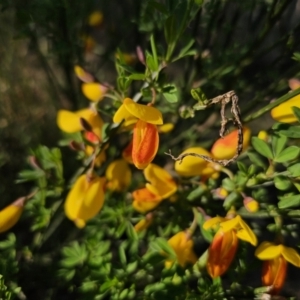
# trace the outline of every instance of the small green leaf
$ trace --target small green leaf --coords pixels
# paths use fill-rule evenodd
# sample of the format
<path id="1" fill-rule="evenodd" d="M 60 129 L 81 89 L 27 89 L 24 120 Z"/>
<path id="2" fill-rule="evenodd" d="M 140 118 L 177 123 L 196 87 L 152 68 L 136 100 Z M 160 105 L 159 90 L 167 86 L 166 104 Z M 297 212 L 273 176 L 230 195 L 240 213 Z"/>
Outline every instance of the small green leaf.
<path id="1" fill-rule="evenodd" d="M 151 248 L 156 251 L 162 253 L 167 253 L 169 257 L 175 259 L 176 257 L 175 251 L 174 250 L 168 243 L 166 239 L 159 237 L 160 238 L 156 238 L 150 245 L 150 249 Z"/>
<path id="2" fill-rule="evenodd" d="M 292 107 L 293 112 L 298 121 L 299 123 L 300 121 L 300 108 L 298 107 L 294 107 L 296 106 Z"/>
<path id="3" fill-rule="evenodd" d="M 247 174 L 247 169 L 244 163 L 243 163 L 239 161 L 237 161 L 237 165 L 240 171 L 243 173 Z"/>
<path id="4" fill-rule="evenodd" d="M 247 154 L 249 158 L 252 163 L 263 168 L 264 169 L 266 169 L 267 165 L 267 164 L 261 156 L 257 153 L 252 152 L 248 151 L 247 150 Z"/>
<path id="5" fill-rule="evenodd" d="M 128 76 L 129 79 L 134 80 L 144 80 L 146 79 L 146 75 L 142 73 L 133 73 L 135 74 L 130 74 L 132 75 Z"/>
<path id="6" fill-rule="evenodd" d="M 203 185 L 199 185 L 196 189 L 192 190 L 187 196 L 188 197 L 186 197 L 188 201 L 193 201 L 197 199 L 199 199 L 199 197 L 200 197 L 207 191 L 207 187 Z"/>
<path id="7" fill-rule="evenodd" d="M 300 175 L 300 163 L 296 163 L 296 164 L 289 166 L 287 169 L 290 173 L 292 177 L 299 177 Z"/>
<path id="8" fill-rule="evenodd" d="M 194 109 L 199 110 L 205 109 L 207 104 L 208 104 L 208 100 L 206 96 L 202 90 L 201 88 L 196 88 L 198 89 L 193 89 L 191 90 L 191 94 L 194 99 L 199 102 L 194 106 Z M 195 107 L 195 106 L 197 106 L 198 104 L 199 108 Z M 202 104 L 203 108 L 200 108 L 200 107 Z"/>
<path id="9" fill-rule="evenodd" d="M 292 185 L 292 184 L 289 178 L 284 176 L 278 176 L 274 178 L 274 183 L 275 187 L 279 190 L 288 190 Z"/>
<path id="10" fill-rule="evenodd" d="M 281 163 L 296 159 L 299 155 L 300 151 L 300 148 L 296 146 L 290 146 L 282 151 L 274 160 L 277 162 Z"/>
<path id="11" fill-rule="evenodd" d="M 225 199 L 223 203 L 223 208 L 224 206 L 226 210 L 230 209 L 234 204 L 235 206 L 236 200 L 237 202 L 240 198 L 241 197 L 240 194 L 234 191 L 230 193 Z"/>
<path id="12" fill-rule="evenodd" d="M 203 224 L 205 221 L 205 219 L 202 213 L 198 212 L 196 216 L 196 219 L 200 229 L 202 235 L 205 240 L 210 243 L 213 239 L 214 235 L 210 230 L 207 230 L 203 229 Z"/>
<path id="13" fill-rule="evenodd" d="M 287 140 L 287 137 L 285 136 L 280 135 L 276 133 L 273 135 L 272 136 L 272 147 L 275 158 L 276 157 L 279 155 L 284 148 L 286 144 Z"/>
<path id="14" fill-rule="evenodd" d="M 171 84 L 163 87 L 162 91 L 163 95 L 168 102 L 172 103 L 176 103 L 178 100 L 177 93 L 177 89 L 175 85 L 171 85 Z"/>
<path id="15" fill-rule="evenodd" d="M 222 187 L 226 190 L 229 191 L 233 191 L 235 189 L 235 185 L 234 181 L 228 178 L 224 178 L 226 179 L 223 179 L 222 183 Z"/>
<path id="16" fill-rule="evenodd" d="M 296 195 L 295 195 L 284 197 L 282 197 L 280 201 L 278 202 L 278 206 L 281 210 L 282 209 L 293 207 L 297 207 L 300 206 L 300 194 Z"/>
<path id="17" fill-rule="evenodd" d="M 266 157 L 270 159 L 273 159 L 273 154 L 270 147 L 266 142 L 262 140 L 257 137 L 252 137 L 251 141 L 252 143 L 252 145 L 257 152 Z"/>
<path id="18" fill-rule="evenodd" d="M 147 51 L 146 52 L 146 64 L 149 69 L 154 72 L 157 71 L 158 67 L 157 63 L 152 55 Z"/>
<path id="19" fill-rule="evenodd" d="M 279 131 L 278 131 L 280 134 L 290 138 L 300 138 L 300 126 L 295 126 L 287 124 L 282 124 L 281 126 L 277 126 L 279 127 Z M 283 129 L 280 129 L 281 128 Z"/>
<path id="20" fill-rule="evenodd" d="M 130 223 L 132 222 L 127 222 L 127 226 L 126 230 L 128 237 L 132 240 L 137 240 L 138 238 L 137 232 L 135 230 L 132 224 Z"/>

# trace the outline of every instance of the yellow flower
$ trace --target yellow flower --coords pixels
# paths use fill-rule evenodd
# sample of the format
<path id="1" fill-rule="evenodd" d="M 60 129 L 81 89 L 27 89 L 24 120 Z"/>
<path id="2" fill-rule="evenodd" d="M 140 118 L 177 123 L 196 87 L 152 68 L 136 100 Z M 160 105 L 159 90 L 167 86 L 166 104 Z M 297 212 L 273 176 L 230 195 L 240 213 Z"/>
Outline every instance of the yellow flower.
<path id="1" fill-rule="evenodd" d="M 142 169 L 146 168 L 149 163 L 153 160 L 156 154 L 158 149 L 159 139 L 158 130 L 156 125 L 163 124 L 162 116 L 160 111 L 153 107 L 140 104 L 136 103 L 130 98 L 126 98 L 123 103 L 117 111 L 114 116 L 113 120 L 115 123 L 119 123 L 125 120 L 125 124 L 128 123 L 136 122 L 133 133 L 132 156 L 133 162 L 137 168 Z"/>
<path id="2" fill-rule="evenodd" d="M 127 162 L 123 159 L 118 159 L 109 164 L 109 166 L 107 167 L 105 175 L 108 182 L 107 184 L 107 188 L 111 190 L 120 192 L 126 190 L 130 184 L 131 182 L 131 175 L 132 177 L 131 171 Z"/>
<path id="3" fill-rule="evenodd" d="M 255 246 L 257 243 L 257 239 L 255 235 L 246 223 L 242 219 L 239 215 L 237 215 L 231 219 L 219 217 L 212 218 L 208 220 L 203 224 L 203 228 L 206 230 L 219 225 L 219 228 L 213 239 L 208 251 L 207 271 L 212 278 L 218 277 L 224 274 L 228 269 L 234 257 L 237 250 L 238 244 L 238 239 L 240 239 L 248 242 Z M 228 215 L 230 215 L 230 211 Z"/>
<path id="4" fill-rule="evenodd" d="M 103 123 L 103 122 L 99 114 L 91 109 L 87 108 L 88 109 L 82 109 L 78 111 L 74 112 L 73 112 L 66 110 L 59 110 L 57 116 L 57 124 L 60 129 L 65 132 L 69 133 L 73 133 L 78 132 L 84 130 L 80 121 L 80 118 L 82 118 L 87 121 L 87 122 L 92 128 L 94 134 L 100 139 L 101 139 L 101 134 Z"/>
<path id="5" fill-rule="evenodd" d="M 82 228 L 86 225 L 86 221 L 87 221 L 97 215 L 101 209 L 104 203 L 104 190 L 105 178 L 96 176 L 92 177 L 86 174 L 79 177 L 74 184 L 70 191 L 68 195 L 64 206 L 66 215 L 69 219 L 73 221 L 78 228 Z"/>
<path id="6" fill-rule="evenodd" d="M 289 262 L 297 267 L 300 267 L 300 257 L 296 250 L 292 248 L 285 246 L 281 244 L 277 245 L 273 243 L 269 242 L 262 242 L 256 250 L 255 254 L 260 260 L 264 260 L 262 276 L 262 282 L 264 286 L 272 286 L 271 294 L 278 294 L 283 286 L 285 280 L 287 268 L 287 262 Z"/>
<path id="7" fill-rule="evenodd" d="M 185 157 L 181 163 L 178 161 L 175 162 L 175 169 L 178 174 L 185 177 L 202 175 L 200 176 L 208 177 L 217 178 L 219 174 L 219 166 L 215 164 L 213 164 L 199 157 L 188 156 L 186 157 Z M 182 154 L 184 154 L 189 152 L 193 152 L 202 155 L 210 157 L 210 153 L 203 148 L 199 147 L 193 147 L 185 150 Z"/>
<path id="8" fill-rule="evenodd" d="M 90 82 L 86 83 L 83 83 L 81 87 L 82 91 L 82 92 L 86 98 L 87 98 L 91 101 L 97 102 L 103 99 L 104 96 L 107 90 L 107 87 L 96 82 Z"/>
<path id="9" fill-rule="evenodd" d="M 0 233 L 4 232 L 8 230 L 16 224 L 20 218 L 22 214 L 26 200 L 26 197 L 21 197 L 0 211 Z"/>
<path id="10" fill-rule="evenodd" d="M 294 97 L 279 105 L 271 110 L 271 114 L 272 118 L 279 122 L 286 123 L 293 123 L 298 121 L 298 120 L 295 116 L 292 110 L 292 107 L 296 107 L 300 108 L 300 95 L 298 95 Z"/>
<path id="11" fill-rule="evenodd" d="M 187 264 L 194 264 L 196 263 L 198 258 L 197 257 L 193 249 L 194 245 L 193 241 L 189 235 L 186 232 L 182 231 L 176 234 L 168 240 L 168 244 L 173 248 L 176 254 L 178 264 L 182 267 L 184 268 Z M 175 262 L 172 260 L 166 260 L 165 265 L 167 268 L 173 266 L 171 265 Z"/>
<path id="12" fill-rule="evenodd" d="M 106 154 L 104 148 L 98 155 L 95 160 L 95 165 L 96 167 L 100 167 L 102 164 L 106 159 Z M 85 149 L 85 153 L 87 157 L 89 157 L 94 154 L 95 148 L 93 146 L 87 145 L 86 145 Z"/>
<path id="13" fill-rule="evenodd" d="M 171 132 L 174 128 L 174 124 L 172 123 L 168 123 L 164 124 L 158 127 L 159 134 L 160 133 L 167 133 Z"/>
<path id="14" fill-rule="evenodd" d="M 160 167 L 154 164 L 149 164 L 147 168 L 145 168 L 144 173 L 145 179 L 151 183 L 146 183 L 145 188 L 137 190 L 132 193 L 133 199 L 133 206 L 138 212 L 144 213 L 153 209 L 163 200 L 166 199 L 172 195 L 177 191 L 177 185 L 171 176 L 167 171 Z"/>
<path id="15" fill-rule="evenodd" d="M 238 130 L 234 130 L 234 131 L 227 135 L 223 138 L 219 138 L 213 145 L 211 149 L 211 153 L 214 158 L 222 160 L 223 159 L 230 159 L 235 155 L 238 141 Z M 249 128 L 244 126 L 243 131 L 243 151 L 247 149 L 248 147 L 250 142 L 251 132 Z"/>
<path id="16" fill-rule="evenodd" d="M 92 12 L 89 16 L 88 21 L 88 25 L 92 27 L 95 27 L 101 25 L 103 21 L 103 16 L 102 12 L 97 10 L 97 11 Z"/>
<path id="17" fill-rule="evenodd" d="M 259 130 L 258 137 L 260 139 L 266 141 L 268 140 L 268 133 L 266 131 L 262 130 L 260 132 Z"/>

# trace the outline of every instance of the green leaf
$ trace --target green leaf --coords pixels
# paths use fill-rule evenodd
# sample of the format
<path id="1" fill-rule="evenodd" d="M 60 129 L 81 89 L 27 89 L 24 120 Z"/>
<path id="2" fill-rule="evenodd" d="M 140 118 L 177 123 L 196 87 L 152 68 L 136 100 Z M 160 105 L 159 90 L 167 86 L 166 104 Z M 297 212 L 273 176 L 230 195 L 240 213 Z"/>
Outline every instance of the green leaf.
<path id="1" fill-rule="evenodd" d="M 296 164 L 289 166 L 287 169 L 290 173 L 292 177 L 299 177 L 300 175 L 300 163 L 296 163 Z"/>
<path id="2" fill-rule="evenodd" d="M 231 208 L 232 206 L 236 204 L 236 203 L 240 198 L 241 197 L 240 194 L 234 191 L 230 193 L 225 199 L 223 203 L 223 207 L 227 210 Z"/>
<path id="3" fill-rule="evenodd" d="M 100 291 L 102 293 L 108 290 L 112 287 L 116 285 L 117 283 L 118 285 L 118 280 L 115 278 L 111 280 L 109 280 L 101 284 Z"/>
<path id="4" fill-rule="evenodd" d="M 299 123 L 300 121 L 300 108 L 298 107 L 294 107 L 296 106 L 292 107 L 293 112 L 298 121 Z"/>
<path id="5" fill-rule="evenodd" d="M 146 64 L 149 69 L 153 72 L 157 71 L 158 67 L 158 65 L 153 56 L 147 51 L 146 52 Z"/>
<path id="6" fill-rule="evenodd" d="M 280 135 L 276 133 L 273 135 L 272 136 L 272 147 L 275 158 L 276 157 L 279 155 L 284 148 L 286 144 L 287 140 L 287 137 L 285 136 Z"/>
<path id="7" fill-rule="evenodd" d="M 293 207 L 297 207 L 300 206 L 300 194 L 296 195 L 289 196 L 283 197 L 280 198 L 282 199 L 278 202 L 278 206 L 281 210 L 282 209 Z"/>
<path id="8" fill-rule="evenodd" d="M 176 257 L 175 251 L 174 250 L 168 243 L 166 239 L 159 237 L 154 240 L 154 241 L 150 243 L 150 248 L 156 251 L 161 253 L 165 253 L 168 254 L 169 258 L 171 258 L 175 259 Z"/>
<path id="9" fill-rule="evenodd" d="M 197 199 L 199 199 L 199 197 L 200 197 L 207 191 L 207 187 L 203 185 L 199 185 L 196 189 L 193 190 L 187 195 L 186 199 L 189 201 L 193 201 Z"/>
<path id="10" fill-rule="evenodd" d="M 163 87 L 162 91 L 163 95 L 168 102 L 172 103 L 176 103 L 178 100 L 177 93 L 177 89 L 175 85 L 171 84 Z"/>
<path id="11" fill-rule="evenodd" d="M 202 235 L 205 240 L 210 243 L 213 239 L 214 235 L 211 231 L 212 230 L 207 230 L 203 229 L 203 224 L 205 221 L 205 219 L 202 213 L 198 212 L 196 215 L 196 219 L 200 229 Z"/>
<path id="12" fill-rule="evenodd" d="M 274 160 L 277 162 L 281 163 L 296 159 L 299 155 L 300 151 L 300 148 L 296 146 L 290 146 L 282 151 Z"/>
<path id="13" fill-rule="evenodd" d="M 142 73 L 133 73 L 135 74 L 130 74 L 132 75 L 128 76 L 129 79 L 134 80 L 144 80 L 146 79 L 146 75 Z"/>
<path id="14" fill-rule="evenodd" d="M 247 169 L 244 163 L 243 163 L 239 161 L 237 161 L 237 165 L 240 171 L 243 173 L 247 174 Z"/>
<path id="15" fill-rule="evenodd" d="M 127 225 L 126 232 L 128 236 L 131 240 L 137 240 L 138 238 L 138 236 L 132 224 L 130 223 L 132 222 L 127 222 Z"/>
<path id="16" fill-rule="evenodd" d="M 252 137 L 251 141 L 252 143 L 252 145 L 257 152 L 266 157 L 270 159 L 273 159 L 273 154 L 270 147 L 266 142 L 262 140 L 257 137 Z"/>
<path id="17" fill-rule="evenodd" d="M 300 138 L 300 126 L 296 126 L 287 124 L 281 124 L 281 126 L 278 126 L 279 130 L 278 129 L 279 134 L 283 135 L 290 138 Z M 280 129 L 281 128 L 283 129 Z"/>
<path id="18" fill-rule="evenodd" d="M 235 185 L 234 181 L 228 178 L 224 178 L 226 179 L 223 179 L 222 183 L 222 187 L 226 190 L 229 191 L 233 191 L 235 189 Z"/>
<path id="19" fill-rule="evenodd" d="M 266 169 L 267 165 L 267 164 L 261 156 L 257 153 L 252 152 L 248 151 L 247 150 L 247 154 L 249 158 L 252 163 L 263 168 L 264 169 Z"/>
<path id="20" fill-rule="evenodd" d="M 208 100 L 206 96 L 200 87 L 196 89 L 192 89 L 191 92 L 192 97 L 197 101 L 199 102 L 192 107 L 196 110 L 202 110 L 206 108 L 208 103 Z"/>
<path id="21" fill-rule="evenodd" d="M 119 247 L 119 254 L 120 262 L 123 263 L 121 264 L 125 266 L 127 263 L 127 259 L 125 251 L 128 245 L 127 241 L 124 241 L 124 243 L 123 241 Z"/>
<path id="22" fill-rule="evenodd" d="M 274 178 L 274 183 L 275 187 L 279 190 L 288 190 L 292 185 L 292 184 L 289 178 L 284 176 L 278 176 Z"/>

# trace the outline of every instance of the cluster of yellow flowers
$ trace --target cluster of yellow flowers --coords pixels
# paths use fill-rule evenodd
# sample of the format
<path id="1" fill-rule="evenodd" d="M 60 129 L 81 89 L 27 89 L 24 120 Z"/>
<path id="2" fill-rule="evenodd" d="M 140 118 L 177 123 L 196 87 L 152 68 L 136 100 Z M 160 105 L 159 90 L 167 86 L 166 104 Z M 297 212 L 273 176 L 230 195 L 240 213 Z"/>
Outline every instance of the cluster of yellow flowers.
<path id="1" fill-rule="evenodd" d="M 93 103 L 90 107 L 74 112 L 66 110 L 60 110 L 57 115 L 57 123 L 60 129 L 67 133 L 83 132 L 83 144 L 77 145 L 77 149 L 84 152 L 86 157 L 90 158 L 91 166 L 86 173 L 77 178 L 67 196 L 64 207 L 66 216 L 75 223 L 78 228 L 83 228 L 89 220 L 98 214 L 104 203 L 106 189 L 118 192 L 126 191 L 131 183 L 131 171 L 130 164 L 143 171 L 146 182 L 145 187 L 137 189 L 131 193 L 133 201 L 132 205 L 135 210 L 146 215 L 140 222 L 135 225 L 135 230 L 139 232 L 146 229 L 151 225 L 154 215 L 152 211 L 164 200 L 168 199 L 172 201 L 172 197 L 177 192 L 178 186 L 172 175 L 168 171 L 152 162 L 156 155 L 159 147 L 159 133 L 168 132 L 173 128 L 172 124 L 163 124 L 163 118 L 161 112 L 151 104 L 147 105 L 139 104 L 129 98 L 125 98 L 122 104 L 113 116 L 113 121 L 120 128 L 132 132 L 131 143 L 122 151 L 122 157 L 111 162 L 106 169 L 104 176 L 100 177 L 94 170 L 106 161 L 106 152 L 107 144 L 103 143 L 102 132 L 104 123 L 96 108 L 97 103 L 103 99 L 109 88 L 95 81 L 94 77 L 77 65 L 74 72 L 82 82 L 82 92 Z M 246 241 L 256 247 L 257 239 L 254 233 L 241 217 L 234 210 L 230 210 L 225 217 L 214 217 L 207 220 L 203 225 L 203 230 L 215 230 L 216 232 L 208 250 L 207 271 L 212 278 L 220 277 L 227 271 L 233 260 L 240 240 Z M 293 249 L 277 243 L 263 242 L 256 250 L 255 255 L 260 259 L 265 261 L 263 267 L 263 285 L 272 286 L 272 293 L 277 294 L 283 285 L 286 273 L 287 261 L 300 268 L 300 255 Z M 200 176 L 203 182 L 209 178 L 217 179 L 223 167 L 200 158 L 188 156 L 181 163 L 177 161 L 174 167 L 176 173 L 182 177 Z M 193 249 L 192 231 L 187 230 L 179 232 L 169 239 L 168 243 L 175 251 L 178 264 L 184 267 L 188 264 L 193 264 L 197 262 L 198 258 Z M 183 153 L 191 152 L 219 159 L 229 159 L 235 155 L 238 134 L 236 130 L 222 138 L 218 139 L 213 145 L 210 152 L 200 147 L 187 148 Z M 0 212 L 0 232 L 6 231 L 14 225 L 21 216 L 26 198 L 24 197 L 11 204 Z M 284 122 L 292 122 L 296 120 L 290 107 L 299 106 L 300 96 L 296 97 L 273 109 L 271 113 L 274 119 Z M 254 212 L 259 209 L 258 202 L 250 197 L 244 196 L 244 205 L 250 211 Z M 249 146 L 251 132 L 249 128 L 244 127 L 243 134 L 243 150 Z M 219 189 L 220 197 L 226 197 L 226 191 Z M 166 259 L 166 267 L 173 264 L 174 260 Z"/>

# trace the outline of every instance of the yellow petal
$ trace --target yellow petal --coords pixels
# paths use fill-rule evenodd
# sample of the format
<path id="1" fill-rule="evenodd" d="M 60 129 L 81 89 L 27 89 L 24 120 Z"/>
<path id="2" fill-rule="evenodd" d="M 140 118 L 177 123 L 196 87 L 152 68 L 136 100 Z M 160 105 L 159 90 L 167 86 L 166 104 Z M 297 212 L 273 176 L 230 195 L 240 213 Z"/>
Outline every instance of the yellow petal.
<path id="1" fill-rule="evenodd" d="M 268 140 L 268 133 L 266 131 L 262 130 L 260 132 L 259 130 L 258 137 L 260 139 L 266 141 Z"/>
<path id="2" fill-rule="evenodd" d="M 97 102 L 98 101 L 102 100 L 107 89 L 102 85 L 98 83 L 83 83 L 82 86 L 82 91 L 86 98 L 90 99 L 89 100 Z"/>
<path id="3" fill-rule="evenodd" d="M 94 81 L 94 79 L 92 75 L 84 70 L 84 69 L 77 65 L 74 68 L 75 73 L 78 78 L 82 81 L 86 83 L 89 83 Z"/>
<path id="4" fill-rule="evenodd" d="M 74 113 L 70 111 L 64 110 L 59 110 L 57 116 L 57 124 L 59 128 L 63 131 L 68 133 L 72 133 L 77 132 L 82 130 L 82 127 L 79 121 L 79 120 L 78 116 Z"/>
<path id="5" fill-rule="evenodd" d="M 25 200 L 26 202 L 26 197 L 22 197 L 12 203 L 0 211 L 0 233 L 7 231 L 17 223 L 21 216 L 24 208 Z"/>
<path id="6" fill-rule="evenodd" d="M 207 230 L 225 221 L 227 221 L 227 219 L 219 216 L 209 219 L 203 223 L 203 229 Z"/>
<path id="7" fill-rule="evenodd" d="M 78 227 L 83 224 L 83 221 L 86 221 L 94 217 L 99 212 L 102 207 L 104 203 L 104 194 L 103 190 L 105 181 L 105 178 L 96 176 L 92 180 L 85 174 L 79 177 L 74 184 L 67 197 L 65 204 L 65 212 L 67 217 L 71 220 L 73 220 Z"/>
<path id="8" fill-rule="evenodd" d="M 124 106 L 130 114 L 139 119 L 145 122 L 152 124 L 159 125 L 163 124 L 163 121 L 161 112 L 157 109 L 153 107 L 141 104 L 139 104 L 135 102 L 131 99 L 129 98 L 125 98 L 123 104 Z"/>
<path id="9" fill-rule="evenodd" d="M 180 266 L 185 267 L 187 263 L 193 264 L 197 262 L 197 257 L 194 252 L 193 248 L 194 244 L 191 238 L 188 237 L 186 232 L 182 231 L 176 234 L 168 240 L 168 244 L 173 248 L 176 254 L 178 263 Z"/>
<path id="10" fill-rule="evenodd" d="M 238 217 L 239 216 L 235 216 L 235 217 L 229 220 L 225 220 L 227 221 L 221 223 L 220 226 L 222 228 L 223 232 L 231 231 L 232 230 L 239 229 L 239 221 L 240 221 Z"/>
<path id="11" fill-rule="evenodd" d="M 297 118 L 294 115 L 292 109 L 293 106 L 300 108 L 300 95 L 298 95 L 294 97 L 276 107 L 271 110 L 271 114 L 272 118 L 279 122 L 286 123 L 292 123 L 297 122 Z"/>
<path id="12" fill-rule="evenodd" d="M 214 158 L 219 159 L 228 159 L 232 158 L 235 154 L 238 142 L 238 130 L 234 130 L 234 131 L 227 135 L 223 138 L 219 138 L 213 145 L 211 149 L 211 152 Z M 244 126 L 243 131 L 243 150 L 244 150 L 248 147 L 250 142 L 251 132 L 249 128 Z"/>
<path id="13" fill-rule="evenodd" d="M 245 197 L 243 201 L 243 203 L 248 212 L 252 212 L 253 213 L 258 211 L 260 206 L 258 201 L 255 200 L 251 197 Z"/>
<path id="14" fill-rule="evenodd" d="M 262 242 L 258 247 L 255 252 L 255 256 L 256 256 L 261 260 L 271 260 L 281 255 L 282 251 L 283 250 L 282 245 L 276 245 L 273 243 L 268 242 L 264 241 L 266 242 Z"/>
<path id="15" fill-rule="evenodd" d="M 283 246 L 282 254 L 285 259 L 292 264 L 298 267 L 300 267 L 300 257 L 297 251 L 294 249 L 290 247 Z"/>
<path id="16" fill-rule="evenodd" d="M 106 170 L 105 175 L 107 179 L 108 183 L 107 186 L 110 190 L 117 191 L 123 191 L 127 189 L 131 182 L 131 171 L 127 162 L 123 159 L 118 159 L 109 164 L 109 165 Z"/>
<path id="17" fill-rule="evenodd" d="M 145 216 L 147 217 L 143 219 L 138 222 L 134 227 L 134 228 L 136 232 L 140 232 L 145 230 L 152 224 L 153 220 L 152 214 L 150 212 L 149 214 Z M 150 217 L 147 216 L 149 216 L 150 214 Z"/>
<path id="18" fill-rule="evenodd" d="M 178 174 L 182 176 L 188 176 L 186 177 L 201 175 L 203 171 L 207 166 L 208 162 L 203 159 L 198 157 L 188 156 L 186 157 L 185 157 L 181 163 L 178 161 L 175 162 L 175 169 Z M 185 150 L 182 154 L 188 153 L 191 152 L 202 155 L 210 157 L 210 153 L 203 148 L 199 147 L 193 147 Z"/>
<path id="19" fill-rule="evenodd" d="M 127 124 L 131 124 L 137 121 L 138 119 L 129 112 L 124 105 L 123 103 L 119 108 L 114 115 L 113 120 L 114 123 L 119 123 L 123 121 L 124 119 Z"/>
<path id="20" fill-rule="evenodd" d="M 168 133 L 174 129 L 174 124 L 172 123 L 168 123 L 164 124 L 158 127 L 159 133 Z"/>
<path id="21" fill-rule="evenodd" d="M 254 233 L 248 225 L 244 221 L 238 214 L 236 217 L 239 221 L 239 226 L 240 224 L 241 229 L 238 229 L 237 233 L 237 237 L 252 244 L 254 246 L 258 245 L 257 244 L 257 238 Z"/>
<path id="22" fill-rule="evenodd" d="M 92 27 L 98 26 L 102 24 L 103 20 L 103 15 L 101 11 L 96 11 L 92 12 L 89 16 L 88 21 L 88 25 Z"/>

